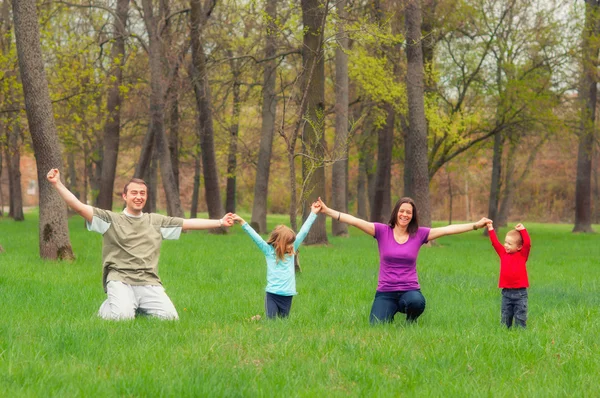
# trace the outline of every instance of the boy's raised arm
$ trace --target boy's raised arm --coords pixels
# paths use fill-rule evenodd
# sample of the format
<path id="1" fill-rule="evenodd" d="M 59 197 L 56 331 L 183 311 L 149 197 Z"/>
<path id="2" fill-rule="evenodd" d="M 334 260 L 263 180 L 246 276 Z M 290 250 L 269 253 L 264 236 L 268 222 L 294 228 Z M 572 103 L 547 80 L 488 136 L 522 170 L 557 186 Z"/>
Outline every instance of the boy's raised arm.
<path id="1" fill-rule="evenodd" d="M 50 170 L 47 174 L 47 179 L 65 202 L 69 207 L 75 211 L 80 215 L 88 222 L 92 222 L 93 216 L 93 207 L 83 203 L 70 191 L 64 186 L 60 179 L 60 173 L 58 169 L 55 168 Z"/>
<path id="2" fill-rule="evenodd" d="M 493 247 L 497 253 L 499 255 L 500 255 L 505 252 L 503 245 L 500 243 L 493 227 L 493 222 L 490 220 L 491 221 L 487 222 L 488 234 Z"/>

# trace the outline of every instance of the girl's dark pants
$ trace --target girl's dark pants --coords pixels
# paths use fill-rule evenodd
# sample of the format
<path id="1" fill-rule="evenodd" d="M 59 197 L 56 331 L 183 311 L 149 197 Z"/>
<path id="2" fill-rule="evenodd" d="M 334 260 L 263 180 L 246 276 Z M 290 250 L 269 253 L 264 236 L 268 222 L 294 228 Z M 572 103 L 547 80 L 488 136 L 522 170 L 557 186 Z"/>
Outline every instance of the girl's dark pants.
<path id="1" fill-rule="evenodd" d="M 426 301 L 420 290 L 409 290 L 411 291 L 376 292 L 370 315 L 370 323 L 372 324 L 392 322 L 396 313 L 399 312 L 406 314 L 406 320 L 413 323 L 424 312 Z"/>
<path id="2" fill-rule="evenodd" d="M 265 299 L 265 310 L 267 318 L 274 318 L 279 317 L 283 318 L 288 317 L 291 308 L 293 296 L 284 296 L 271 293 L 267 292 Z"/>

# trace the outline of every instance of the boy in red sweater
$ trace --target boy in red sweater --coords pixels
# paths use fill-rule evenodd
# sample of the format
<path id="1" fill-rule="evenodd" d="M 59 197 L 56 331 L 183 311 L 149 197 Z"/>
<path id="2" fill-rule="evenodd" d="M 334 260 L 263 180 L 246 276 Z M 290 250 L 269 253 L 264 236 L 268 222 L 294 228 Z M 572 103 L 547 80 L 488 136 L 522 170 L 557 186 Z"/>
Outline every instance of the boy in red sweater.
<path id="1" fill-rule="evenodd" d="M 491 221 L 486 226 L 488 226 L 489 235 L 492 245 L 500 257 L 500 269 L 499 286 L 502 290 L 502 302 L 501 311 L 502 323 L 510 329 L 514 318 L 516 325 L 525 328 L 527 320 L 528 296 L 527 288 L 529 287 L 526 265 L 529 255 L 531 247 L 531 241 L 526 229 L 521 223 L 517 224 L 514 229 L 509 231 L 506 235 L 504 245 L 499 242 Z"/>

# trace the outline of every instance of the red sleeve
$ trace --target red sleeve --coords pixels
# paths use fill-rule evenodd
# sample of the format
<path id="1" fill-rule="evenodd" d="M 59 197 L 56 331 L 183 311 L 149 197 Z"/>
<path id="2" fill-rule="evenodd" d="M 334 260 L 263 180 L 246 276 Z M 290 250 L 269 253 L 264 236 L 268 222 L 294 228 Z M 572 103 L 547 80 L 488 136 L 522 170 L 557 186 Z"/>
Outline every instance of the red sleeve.
<path id="1" fill-rule="evenodd" d="M 498 240 L 495 230 L 489 230 L 488 233 L 489 233 L 489 237 L 493 247 L 499 256 L 503 254 L 505 250 L 503 246 Z"/>
<path id="2" fill-rule="evenodd" d="M 519 231 L 523 240 L 522 253 L 525 257 L 527 260 L 529 255 L 531 247 L 531 241 L 528 233 L 526 229 L 522 229 L 524 230 Z"/>

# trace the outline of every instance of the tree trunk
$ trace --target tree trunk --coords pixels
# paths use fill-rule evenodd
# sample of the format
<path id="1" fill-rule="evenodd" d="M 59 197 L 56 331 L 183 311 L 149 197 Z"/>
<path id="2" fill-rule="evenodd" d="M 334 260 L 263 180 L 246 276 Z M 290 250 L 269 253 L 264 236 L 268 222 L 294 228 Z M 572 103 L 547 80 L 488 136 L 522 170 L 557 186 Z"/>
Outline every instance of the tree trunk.
<path id="1" fill-rule="evenodd" d="M 16 221 L 23 221 L 24 219 L 20 164 L 20 146 L 21 128 L 19 120 L 15 119 L 13 123 L 13 128 L 7 130 L 6 161 L 8 167 L 9 189 L 9 216 L 13 218 Z"/>
<path id="2" fill-rule="evenodd" d="M 313 160 L 309 161 L 305 156 L 302 163 L 302 170 L 304 185 L 301 189 L 308 195 L 303 195 L 303 220 L 308 217 L 310 210 L 310 204 L 320 197 L 325 197 L 325 189 L 324 150 L 325 146 L 324 127 L 325 78 L 324 69 L 323 38 L 328 1 L 318 0 L 301 0 L 302 18 L 304 27 L 302 57 L 303 61 L 303 73 L 302 86 L 307 92 L 307 121 L 304 125 L 303 134 L 303 152 Z M 328 242 L 326 230 L 326 221 L 323 216 L 316 220 L 306 238 L 306 244 L 322 244 Z"/>
<path id="3" fill-rule="evenodd" d="M 499 194 L 499 205 L 498 210 L 495 216 L 494 223 L 495 227 L 505 227 L 508 222 L 508 218 L 516 186 L 515 169 L 516 165 L 516 161 L 515 157 L 517 149 L 517 142 L 513 141 L 510 141 L 506 160 L 506 164 L 504 176 L 504 182 L 500 185 L 503 187 L 501 196 Z"/>
<path id="4" fill-rule="evenodd" d="M 201 163 L 201 154 L 200 149 L 198 144 L 195 151 L 194 156 L 194 166 L 195 164 L 194 170 L 193 185 L 192 200 L 190 214 L 190 218 L 196 218 L 197 216 L 200 183 Z"/>
<path id="5" fill-rule="evenodd" d="M 277 98 L 275 91 L 276 83 L 276 61 L 272 60 L 265 62 L 263 77 L 262 102 L 262 117 L 261 134 L 258 158 L 251 224 L 259 233 L 267 233 L 267 228 L 266 220 L 267 208 L 268 188 L 272 147 L 275 125 Z M 274 56 L 276 52 L 276 39 L 277 27 L 275 22 L 277 17 L 277 0 L 267 0 L 266 7 L 266 13 L 268 18 L 265 48 L 265 58 L 270 58 Z"/>
<path id="6" fill-rule="evenodd" d="M 334 161 L 332 168 L 332 207 L 347 214 L 348 210 L 347 184 L 348 168 L 347 158 L 348 156 L 348 119 L 349 89 L 348 66 L 348 57 L 345 51 L 348 49 L 348 39 L 344 26 L 347 17 L 346 4 L 346 0 L 340 0 L 336 4 L 339 21 L 337 37 L 338 46 L 335 51 L 335 95 L 336 99 L 335 108 L 335 118 Z M 346 223 L 341 223 L 334 219 L 332 220 L 332 234 L 335 236 L 344 236 L 348 234 L 348 228 Z"/>
<path id="7" fill-rule="evenodd" d="M 149 61 L 151 81 L 150 109 L 151 123 L 154 133 L 156 149 L 160 160 L 160 171 L 167 204 L 167 214 L 170 216 L 183 217 L 184 215 L 173 171 L 166 133 L 164 120 L 165 116 L 165 87 L 166 85 L 163 70 L 162 62 L 164 55 L 160 33 L 160 25 L 158 19 L 154 15 L 153 11 L 152 0 L 143 0 L 144 20 L 148 32 L 149 40 Z"/>
<path id="8" fill-rule="evenodd" d="M 386 223 L 389 219 L 391 211 L 391 169 L 395 112 L 391 104 L 386 104 L 385 108 L 387 116 L 385 125 L 380 128 L 378 132 L 378 146 L 377 165 L 375 181 L 375 189 L 371 205 L 370 220 L 374 222 Z"/>
<path id="9" fill-rule="evenodd" d="M 201 40 L 201 30 L 204 19 L 200 0 L 190 0 L 191 10 L 191 30 L 192 64 L 191 72 L 198 114 L 199 133 L 202 156 L 202 164 L 204 179 L 206 201 L 210 218 L 219 218 L 223 216 L 224 210 L 221 198 L 218 173 L 214 143 L 214 131 L 211 106 L 210 88 L 204 50 Z M 221 227 L 220 231 L 225 232 Z"/>
<path id="10" fill-rule="evenodd" d="M 169 128 L 168 141 L 168 145 L 171 163 L 172 165 L 173 173 L 178 195 L 180 195 L 179 158 L 180 143 L 179 142 L 179 123 L 180 119 L 179 108 L 178 94 L 176 89 L 177 85 L 175 84 L 169 88 L 167 107 L 169 111 L 168 124 Z"/>
<path id="11" fill-rule="evenodd" d="M 46 179 L 47 172 L 53 168 L 60 168 L 62 164 L 62 157 L 60 143 L 57 135 L 41 49 L 39 28 L 35 0 L 13 0 L 13 13 L 16 43 L 28 121 L 36 160 L 39 190 L 39 244 L 40 256 L 45 259 L 74 259 L 68 233 L 66 205 L 57 192 Z"/>
<path id="12" fill-rule="evenodd" d="M 153 213 L 157 211 L 158 183 L 158 159 L 154 150 L 152 153 L 152 157 L 149 165 L 143 178 L 146 183 L 148 189 L 147 192 L 147 199 L 143 211 L 147 213 Z"/>
<path id="13" fill-rule="evenodd" d="M 503 145 L 503 137 L 501 131 L 497 131 L 494 135 L 494 141 L 492 163 L 492 171 L 490 187 L 490 194 L 488 202 L 488 218 L 495 221 L 498 213 L 498 207 L 500 198 L 502 161 Z M 483 228 L 483 235 L 487 236 L 487 229 Z"/>
<path id="14" fill-rule="evenodd" d="M 597 99 L 597 63 L 599 52 L 599 47 L 597 37 L 600 32 L 600 2 L 596 0 L 585 0 L 585 24 L 582 36 L 583 68 L 580 80 L 579 97 L 580 107 L 579 142 L 577 162 L 577 169 L 575 203 L 575 224 L 572 232 L 593 232 L 591 225 L 592 218 L 591 207 L 591 172 L 593 148 L 595 137 L 595 123 Z"/>
<path id="15" fill-rule="evenodd" d="M 114 183 L 118 158 L 120 131 L 120 121 L 122 97 L 120 89 L 123 79 L 123 66 L 125 62 L 125 41 L 127 17 L 129 6 L 129 0 L 118 0 L 117 2 L 114 23 L 115 29 L 113 35 L 113 43 L 110 56 L 112 65 L 108 78 L 110 86 L 107 97 L 107 119 L 104 126 L 102 169 L 102 173 L 100 177 L 99 190 L 97 201 L 97 206 L 103 209 L 112 210 L 114 194 Z"/>
<path id="16" fill-rule="evenodd" d="M 237 162 L 237 145 L 239 129 L 239 121 L 241 104 L 240 93 L 240 72 L 235 60 L 231 60 L 231 66 L 233 73 L 233 93 L 232 120 L 229 129 L 229 141 L 227 171 L 226 196 L 226 202 L 225 211 L 227 212 L 236 213 L 236 184 Z"/>
<path id="17" fill-rule="evenodd" d="M 412 171 L 405 175 L 405 195 L 413 198 L 418 208 L 420 226 L 431 226 L 431 212 L 429 198 L 429 184 L 427 138 L 427 124 L 424 109 L 424 76 L 421 40 L 421 26 L 422 20 L 419 0 L 408 0 L 405 9 L 407 70 L 406 77 L 408 108 L 409 130 L 405 138 L 406 149 L 405 173 L 408 168 Z"/>
<path id="18" fill-rule="evenodd" d="M 368 185 L 367 178 L 366 161 L 365 157 L 360 154 L 359 155 L 357 186 L 357 217 L 364 220 L 368 220 L 368 208 L 369 204 L 368 199 Z"/>

